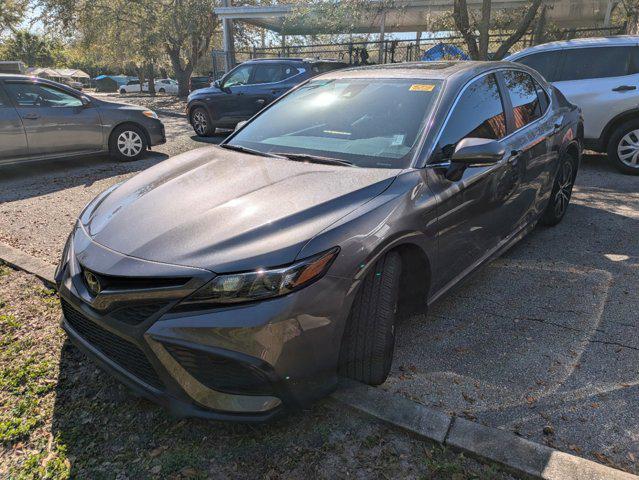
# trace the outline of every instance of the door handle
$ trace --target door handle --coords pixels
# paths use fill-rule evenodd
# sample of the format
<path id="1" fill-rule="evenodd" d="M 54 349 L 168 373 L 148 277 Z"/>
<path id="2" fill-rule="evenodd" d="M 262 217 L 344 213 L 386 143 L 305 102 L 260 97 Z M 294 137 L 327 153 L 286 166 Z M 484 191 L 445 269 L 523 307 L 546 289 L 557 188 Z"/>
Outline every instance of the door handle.
<path id="1" fill-rule="evenodd" d="M 511 153 L 510 157 L 508 158 L 507 163 L 511 165 L 515 165 L 517 164 L 521 154 L 523 153 L 522 150 L 512 150 Z"/>
<path id="2" fill-rule="evenodd" d="M 257 102 L 256 103 L 260 105 L 262 105 L 267 101 L 264 99 L 259 99 L 255 101 Z"/>
<path id="3" fill-rule="evenodd" d="M 35 120 L 40 118 L 40 116 L 38 114 L 34 113 L 29 113 L 22 115 L 23 120 L 24 119 Z"/>
<path id="4" fill-rule="evenodd" d="M 612 89 L 612 91 L 619 92 L 635 90 L 637 89 L 637 87 L 632 85 L 622 85 Z"/>

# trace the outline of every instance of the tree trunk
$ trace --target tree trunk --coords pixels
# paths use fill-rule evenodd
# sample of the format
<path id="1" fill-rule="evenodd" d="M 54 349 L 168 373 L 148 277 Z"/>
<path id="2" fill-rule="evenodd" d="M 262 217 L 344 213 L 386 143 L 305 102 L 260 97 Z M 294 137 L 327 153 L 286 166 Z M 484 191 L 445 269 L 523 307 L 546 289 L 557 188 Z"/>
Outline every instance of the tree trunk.
<path id="1" fill-rule="evenodd" d="M 478 28 L 479 34 L 479 56 L 481 60 L 488 60 L 489 47 L 491 11 L 491 0 L 483 0 L 481 13 L 483 14 Z"/>
<path id="2" fill-rule="evenodd" d="M 537 45 L 545 42 L 546 15 L 547 11 L 547 6 L 543 4 L 539 18 L 535 26 L 533 37 L 533 45 Z"/>
<path id="3" fill-rule="evenodd" d="M 193 69 L 192 63 L 188 60 L 185 66 L 182 65 L 179 48 L 167 48 L 167 53 L 170 59 L 178 84 L 178 95 L 181 97 L 186 97 L 189 93 L 189 82 Z"/>
<path id="4" fill-rule="evenodd" d="M 624 2 L 624 6 L 626 10 L 627 19 L 625 33 L 629 35 L 635 35 L 639 34 L 639 6 L 635 0 L 630 2 Z"/>
<path id="5" fill-rule="evenodd" d="M 140 66 L 136 66 L 136 70 L 138 75 L 139 83 L 139 89 L 141 93 L 143 90 L 143 84 L 145 80 L 145 70 L 144 65 Z"/>
<path id="6" fill-rule="evenodd" d="M 535 18 L 542 0 L 533 0 L 532 4 L 526 12 L 521 20 L 511 35 L 500 45 L 495 54 L 494 60 L 500 60 L 508 53 L 510 49 L 526 32 Z"/>
<path id="7" fill-rule="evenodd" d="M 460 32 L 466 43 L 471 59 L 476 60 L 480 59 L 479 51 L 475 37 L 471 30 L 469 21 L 468 10 L 466 0 L 454 0 L 453 17 L 457 30 Z"/>
<path id="8" fill-rule="evenodd" d="M 151 62 L 147 64 L 147 68 L 149 80 L 148 81 L 148 93 L 153 96 L 156 94 L 154 81 L 155 79 L 155 75 L 154 64 Z"/>

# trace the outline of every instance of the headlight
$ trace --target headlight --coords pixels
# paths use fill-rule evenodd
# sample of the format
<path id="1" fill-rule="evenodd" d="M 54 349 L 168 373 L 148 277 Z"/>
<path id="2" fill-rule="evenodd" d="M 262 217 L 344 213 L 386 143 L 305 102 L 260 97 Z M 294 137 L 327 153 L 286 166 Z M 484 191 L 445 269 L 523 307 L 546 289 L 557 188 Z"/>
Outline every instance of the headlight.
<path id="1" fill-rule="evenodd" d="M 183 303 L 200 303 L 229 304 L 246 302 L 284 295 L 307 286 L 322 277 L 327 271 L 339 252 L 340 248 L 336 247 L 318 255 L 303 260 L 286 267 L 233 274 L 221 275 L 216 277 L 197 291 Z"/>
<path id="2" fill-rule="evenodd" d="M 141 113 L 149 118 L 158 119 L 158 115 L 153 111 L 149 110 L 146 110 Z"/>

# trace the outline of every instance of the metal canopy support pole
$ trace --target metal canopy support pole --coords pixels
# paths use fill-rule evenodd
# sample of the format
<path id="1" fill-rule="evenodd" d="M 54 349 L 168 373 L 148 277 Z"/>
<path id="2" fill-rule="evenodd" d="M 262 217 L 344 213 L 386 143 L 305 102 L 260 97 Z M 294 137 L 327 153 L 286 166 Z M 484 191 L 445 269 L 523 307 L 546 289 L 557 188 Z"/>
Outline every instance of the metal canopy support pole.
<path id="1" fill-rule="evenodd" d="M 420 46 L 422 33 L 423 32 L 419 31 L 416 33 L 415 54 L 413 59 L 411 60 L 417 61 L 421 60 L 420 59 L 421 49 L 421 44 Z"/>
<path id="2" fill-rule="evenodd" d="M 384 63 L 383 55 L 384 51 L 385 32 L 385 28 L 386 12 L 382 12 L 382 13 L 380 25 L 380 37 L 379 56 L 378 63 L 380 64 Z"/>
<path id="3" fill-rule="evenodd" d="M 286 52 L 286 36 L 285 34 L 281 34 L 281 39 L 282 57 L 286 57 L 288 56 Z"/>
<path id="4" fill-rule="evenodd" d="M 225 54 L 225 66 L 226 72 L 232 69 L 235 65 L 234 35 L 233 21 L 224 17 L 222 21 L 223 33 L 223 47 Z M 231 7 L 231 0 L 221 0 L 222 7 Z"/>

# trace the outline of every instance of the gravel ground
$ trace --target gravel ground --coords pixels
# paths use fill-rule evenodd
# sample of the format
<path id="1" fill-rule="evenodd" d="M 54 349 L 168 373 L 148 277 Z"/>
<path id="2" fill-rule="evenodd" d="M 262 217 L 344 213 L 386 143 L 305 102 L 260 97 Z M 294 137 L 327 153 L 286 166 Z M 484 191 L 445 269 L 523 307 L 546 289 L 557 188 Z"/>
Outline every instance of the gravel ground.
<path id="1" fill-rule="evenodd" d="M 197 420 L 179 420 L 168 417 L 163 409 L 131 395 L 125 388 L 95 367 L 67 342 L 58 324 L 60 314 L 57 297 L 32 276 L 0 266 L 0 478 L 21 479 L 173 479 L 239 479 L 374 478 L 507 480 L 513 477 L 494 468 L 417 439 L 327 401 L 319 402 L 310 409 L 264 425 L 239 425 Z"/>
<path id="2" fill-rule="evenodd" d="M 426 316 L 410 318 L 399 325 L 397 350 L 392 375 L 382 388 L 408 396 L 416 401 L 511 431 L 528 438 L 629 471 L 639 471 L 639 338 L 636 333 L 639 326 L 639 241 L 639 199 L 638 178 L 619 174 L 598 155 L 586 156 L 579 174 L 571 206 L 564 221 L 554 229 L 540 227 L 500 259 L 483 269 L 463 286 L 434 306 Z M 83 206 L 105 188 L 177 153 L 205 145 L 195 136 L 183 117 L 161 116 L 167 126 L 168 142 L 145 160 L 129 164 L 114 163 L 105 158 L 60 161 L 6 168 L 0 173 L 0 240 L 52 263 L 56 263 L 66 237 Z M 209 141 L 220 142 L 222 135 Z"/>

